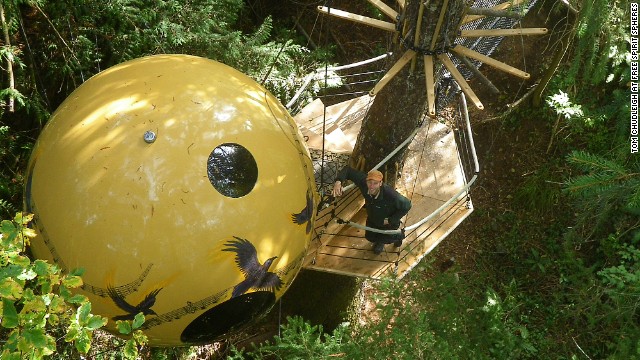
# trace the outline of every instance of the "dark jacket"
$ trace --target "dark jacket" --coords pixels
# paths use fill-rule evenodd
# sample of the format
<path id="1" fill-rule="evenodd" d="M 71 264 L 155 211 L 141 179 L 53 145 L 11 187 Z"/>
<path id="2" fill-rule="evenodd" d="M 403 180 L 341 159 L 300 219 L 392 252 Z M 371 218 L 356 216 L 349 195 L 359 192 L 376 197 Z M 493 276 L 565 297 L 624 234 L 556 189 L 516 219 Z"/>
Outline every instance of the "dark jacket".
<path id="1" fill-rule="evenodd" d="M 367 226 L 380 229 L 398 229 L 400 225 L 400 221 L 403 216 L 407 214 L 411 207 L 411 201 L 399 193 L 390 186 L 383 183 L 380 190 L 378 197 L 374 198 L 368 194 L 368 190 L 366 182 L 366 174 L 347 166 L 338 173 L 336 180 L 343 182 L 348 179 L 352 181 L 360 190 L 365 200 L 365 205 L 367 212 Z M 389 226 L 384 226 L 384 218 L 388 219 Z"/>

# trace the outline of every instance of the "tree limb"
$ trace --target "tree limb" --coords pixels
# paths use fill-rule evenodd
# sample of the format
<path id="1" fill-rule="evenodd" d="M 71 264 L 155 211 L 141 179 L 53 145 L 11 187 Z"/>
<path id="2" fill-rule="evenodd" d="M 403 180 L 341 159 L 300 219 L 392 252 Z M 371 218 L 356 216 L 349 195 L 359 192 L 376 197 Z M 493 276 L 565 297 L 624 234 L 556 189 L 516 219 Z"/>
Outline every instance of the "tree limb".
<path id="1" fill-rule="evenodd" d="M 7 50 L 6 57 L 7 68 L 7 72 L 9 80 L 9 87 L 11 90 L 15 90 L 15 82 L 13 70 L 13 53 L 11 49 L 11 45 L 8 26 L 6 20 L 4 7 L 2 3 L 0 3 L 0 21 L 2 25 L 3 34 L 4 38 L 5 46 Z M 14 112 L 15 108 L 15 101 L 14 97 L 11 93 L 9 97 L 8 110 L 10 112 Z"/>
<path id="2" fill-rule="evenodd" d="M 78 59 L 73 51 L 59 32 L 53 23 L 43 10 L 36 3 L 35 7 L 43 16 L 47 21 L 54 31 L 57 36 L 61 41 L 66 48 L 70 51 L 72 57 L 79 63 L 80 63 L 79 59 Z"/>
<path id="3" fill-rule="evenodd" d="M 522 104 L 526 102 L 532 95 L 537 87 L 534 86 L 523 95 L 522 97 L 510 104 L 506 105 L 507 110 L 501 113 L 500 115 L 485 119 L 481 123 L 488 123 L 497 120 L 502 120 L 506 118 L 518 107 Z"/>
<path id="4" fill-rule="evenodd" d="M 464 64 L 477 78 L 481 82 L 490 89 L 493 94 L 499 94 L 500 92 L 492 82 L 485 76 L 480 71 L 466 56 L 459 54 L 455 54 Z"/>
<path id="5" fill-rule="evenodd" d="M 539 84 L 536 86 L 532 101 L 534 107 L 540 107 L 542 99 L 542 94 L 555 73 L 560 66 L 560 64 L 566 53 L 567 53 L 570 46 L 573 41 L 577 27 L 577 20 L 573 25 L 571 31 L 565 34 L 560 41 L 563 47 L 558 51 L 556 53 L 549 67 L 542 78 Z"/>

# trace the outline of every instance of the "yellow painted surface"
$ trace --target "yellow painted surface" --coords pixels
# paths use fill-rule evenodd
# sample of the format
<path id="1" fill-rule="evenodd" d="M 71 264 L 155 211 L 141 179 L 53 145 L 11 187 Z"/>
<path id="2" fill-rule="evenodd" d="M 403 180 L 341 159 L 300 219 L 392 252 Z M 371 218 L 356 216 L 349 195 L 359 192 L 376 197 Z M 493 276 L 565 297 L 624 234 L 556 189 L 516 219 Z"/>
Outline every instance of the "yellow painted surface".
<path id="1" fill-rule="evenodd" d="M 65 271 L 80 267 L 85 269 L 85 287 L 79 292 L 91 298 L 94 313 L 112 318 L 126 313 L 108 296 L 107 287 L 117 288 L 128 303 L 137 305 L 154 290 L 160 289 L 151 308 L 157 315 L 146 315 L 149 326 L 145 331 L 152 345 L 180 345 L 182 330 L 200 314 L 228 300 L 234 287 L 245 278 L 235 262 L 235 252 L 221 251 L 236 237 L 249 240 L 256 249 L 259 263 L 277 255 L 269 270 L 279 276 L 284 284 L 275 292 L 276 300 L 284 293 L 298 272 L 310 240 L 305 224 L 295 224 L 291 217 L 306 207 L 308 193 L 317 204 L 311 159 L 293 119 L 275 97 L 250 78 L 227 66 L 210 60 L 184 55 L 159 55 L 129 61 L 99 73 L 80 86 L 55 112 L 37 142 L 31 158 L 25 202 L 27 211 L 35 212 L 38 237 L 31 247 L 36 256 L 57 261 Z M 208 159 L 215 148 L 226 143 L 237 144 L 248 150 L 257 164 L 257 178 L 250 192 L 238 197 L 225 196 L 212 185 L 207 172 Z M 143 138 L 146 131 L 155 132 L 157 140 L 148 144 Z M 110 319 L 108 327 L 114 328 L 116 322 Z"/>

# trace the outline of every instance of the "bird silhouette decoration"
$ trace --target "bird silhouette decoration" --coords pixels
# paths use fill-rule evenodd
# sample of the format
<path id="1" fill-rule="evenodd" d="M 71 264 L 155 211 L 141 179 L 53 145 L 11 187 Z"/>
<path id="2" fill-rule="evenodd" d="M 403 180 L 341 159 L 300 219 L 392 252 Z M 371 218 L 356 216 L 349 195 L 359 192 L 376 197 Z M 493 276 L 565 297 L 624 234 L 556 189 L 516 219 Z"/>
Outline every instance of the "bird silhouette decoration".
<path id="1" fill-rule="evenodd" d="M 150 308 L 155 305 L 157 295 L 163 288 L 159 288 L 152 291 L 138 304 L 134 306 L 128 303 L 123 296 L 119 294 L 117 290 L 111 286 L 107 286 L 107 290 L 110 297 L 119 308 L 128 313 L 125 315 L 120 315 L 113 317 L 113 320 L 133 320 L 137 314 L 141 312 L 145 315 L 158 315 Z"/>
<path id="2" fill-rule="evenodd" d="M 234 287 L 232 294 L 232 298 L 239 296 L 252 289 L 271 291 L 273 292 L 281 287 L 283 283 L 277 274 L 268 271 L 273 262 L 278 257 L 275 256 L 268 259 L 261 265 L 257 257 L 257 252 L 254 246 L 250 241 L 234 236 L 234 240 L 229 241 L 224 245 L 229 246 L 222 251 L 235 252 L 235 261 L 239 269 L 244 275 L 245 279 Z"/>
<path id="3" fill-rule="evenodd" d="M 291 215 L 292 221 L 296 224 L 301 225 L 305 223 L 307 224 L 306 229 L 306 234 L 310 234 L 312 224 L 311 220 L 312 218 L 314 207 L 313 202 L 313 198 L 308 190 L 306 197 L 306 206 L 299 213 L 295 213 Z"/>

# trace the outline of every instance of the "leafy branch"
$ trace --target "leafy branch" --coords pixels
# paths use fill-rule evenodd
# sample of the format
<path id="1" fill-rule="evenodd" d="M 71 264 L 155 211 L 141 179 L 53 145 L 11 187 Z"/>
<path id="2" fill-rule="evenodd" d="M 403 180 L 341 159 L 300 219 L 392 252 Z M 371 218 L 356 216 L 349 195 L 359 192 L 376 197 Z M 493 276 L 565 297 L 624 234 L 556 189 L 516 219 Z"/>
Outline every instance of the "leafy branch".
<path id="1" fill-rule="evenodd" d="M 1 328 L 7 332 L 5 341 L 0 349 L 0 358 L 10 360 L 27 358 L 40 359 L 53 353 L 57 350 L 56 338 L 52 335 L 59 329 L 65 329 L 64 341 L 73 344 L 78 352 L 85 354 L 90 350 L 93 332 L 107 324 L 108 318 L 91 314 L 91 304 L 85 295 L 75 294 L 71 291 L 82 286 L 82 269 L 77 269 L 67 274 L 61 274 L 60 268 L 43 260 L 31 260 L 24 254 L 36 232 L 28 227 L 34 215 L 18 213 L 12 220 L 3 220 L 0 225 L 0 298 Z M 117 327 L 122 335 L 128 335 L 135 331 L 125 345 L 125 358 L 136 359 L 138 346 L 146 343 L 146 337 L 138 330 L 144 322 L 144 315 L 138 314 L 133 321 L 118 322 Z"/>

